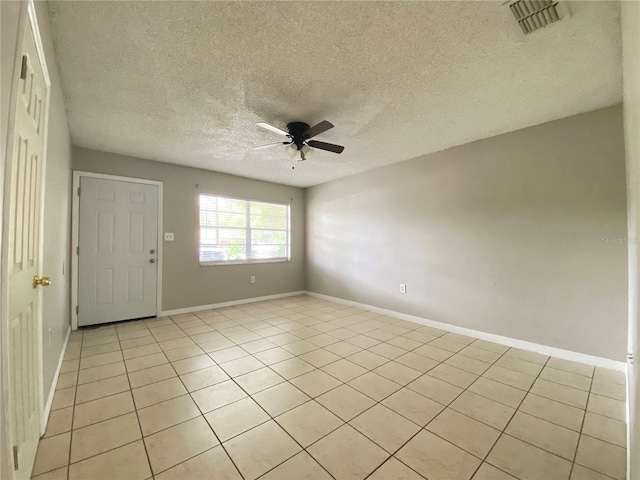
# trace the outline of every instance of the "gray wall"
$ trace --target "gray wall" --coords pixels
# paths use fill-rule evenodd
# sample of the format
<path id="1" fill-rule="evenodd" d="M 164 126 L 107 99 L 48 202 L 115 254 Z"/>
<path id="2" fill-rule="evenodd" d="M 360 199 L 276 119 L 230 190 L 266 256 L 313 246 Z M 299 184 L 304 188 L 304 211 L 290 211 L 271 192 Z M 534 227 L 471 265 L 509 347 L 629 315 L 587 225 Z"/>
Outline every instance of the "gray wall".
<path id="1" fill-rule="evenodd" d="M 633 1 L 624 1 L 622 6 L 623 66 L 624 92 L 624 122 L 627 165 L 628 209 L 629 263 L 629 350 L 636 359 L 634 363 L 629 365 L 629 427 L 628 450 L 629 454 L 628 479 L 640 479 L 640 368 L 638 364 L 640 357 L 640 311 L 638 290 L 639 282 L 639 265 L 638 243 L 640 239 L 640 223 L 639 219 L 640 197 L 640 31 L 640 3 Z"/>
<path id="2" fill-rule="evenodd" d="M 55 372 L 69 326 L 69 305 L 70 287 L 68 276 L 70 230 L 67 226 L 70 220 L 71 145 L 63 99 L 49 24 L 46 2 L 36 2 L 36 13 L 51 82 L 46 174 L 45 181 L 44 258 L 43 274 L 51 277 L 53 285 L 43 291 L 43 379 L 45 403 L 49 394 Z M 6 153 L 5 149 L 6 143 L 11 84 L 14 61 L 18 42 L 17 33 L 20 6 L 25 2 L 8 2 L 1 2 L 2 32 L 1 67 L 2 75 L 0 90 L 2 101 L 1 141 L 3 146 L 1 163 L 4 168 Z"/>
<path id="3" fill-rule="evenodd" d="M 307 289 L 313 291 L 468 328 L 616 360 L 624 360 L 627 334 L 627 265 L 625 172 L 621 106 L 616 106 L 478 141 L 318 186 L 307 190 Z M 400 283 L 407 283 L 407 295 L 399 292 Z"/>
<path id="4" fill-rule="evenodd" d="M 43 357 L 44 391 L 47 396 L 51 386 L 65 338 L 70 325 L 70 277 L 69 273 L 70 257 L 71 177 L 71 142 L 51 33 L 46 2 L 36 2 L 36 12 L 51 81 L 51 88 L 45 188 L 43 275 L 51 277 L 52 285 L 43 291 Z"/>
<path id="5" fill-rule="evenodd" d="M 164 193 L 163 212 L 164 232 L 175 232 L 175 242 L 164 242 L 163 265 L 163 311 L 302 290 L 304 285 L 304 193 L 302 189 L 240 177 L 81 148 L 73 147 L 73 166 L 75 170 L 162 181 Z M 198 198 L 200 194 L 212 194 L 291 204 L 291 261 L 282 263 L 216 266 L 200 267 L 198 260 L 199 222 Z M 256 284 L 250 284 L 250 275 L 256 275 Z"/>

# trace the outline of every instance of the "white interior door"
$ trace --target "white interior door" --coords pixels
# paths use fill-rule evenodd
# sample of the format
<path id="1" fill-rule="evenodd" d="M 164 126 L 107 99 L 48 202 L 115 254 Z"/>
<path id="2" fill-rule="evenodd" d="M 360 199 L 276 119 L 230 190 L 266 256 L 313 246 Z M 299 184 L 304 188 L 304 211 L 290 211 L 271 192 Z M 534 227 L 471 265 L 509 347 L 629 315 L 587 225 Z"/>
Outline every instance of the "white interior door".
<path id="1" fill-rule="evenodd" d="M 40 231 L 43 191 L 43 157 L 48 96 L 48 81 L 36 47 L 35 29 L 28 15 L 22 43 L 21 69 L 15 74 L 20 76 L 14 123 L 15 127 L 9 167 L 11 182 L 9 189 L 9 206 L 7 254 L 7 290 L 8 354 L 6 358 L 8 363 L 10 424 L 14 467 L 17 478 L 29 478 L 33 464 L 40 434 L 40 350 L 40 296 L 34 281 L 40 267 Z"/>
<path id="2" fill-rule="evenodd" d="M 158 239 L 158 186 L 147 184 L 82 176 L 80 182 L 78 245 L 78 326 L 84 326 L 129 319 L 156 316 Z"/>

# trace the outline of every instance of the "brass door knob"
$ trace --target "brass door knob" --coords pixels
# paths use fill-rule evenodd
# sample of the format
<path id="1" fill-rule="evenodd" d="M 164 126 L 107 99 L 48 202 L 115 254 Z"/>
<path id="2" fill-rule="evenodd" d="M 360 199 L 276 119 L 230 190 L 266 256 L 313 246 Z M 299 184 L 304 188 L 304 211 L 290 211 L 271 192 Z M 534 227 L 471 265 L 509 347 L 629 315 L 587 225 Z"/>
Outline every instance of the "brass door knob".
<path id="1" fill-rule="evenodd" d="M 49 277 L 42 277 L 34 276 L 33 281 L 33 288 L 35 288 L 39 285 L 46 287 L 51 285 L 51 281 L 50 281 Z"/>

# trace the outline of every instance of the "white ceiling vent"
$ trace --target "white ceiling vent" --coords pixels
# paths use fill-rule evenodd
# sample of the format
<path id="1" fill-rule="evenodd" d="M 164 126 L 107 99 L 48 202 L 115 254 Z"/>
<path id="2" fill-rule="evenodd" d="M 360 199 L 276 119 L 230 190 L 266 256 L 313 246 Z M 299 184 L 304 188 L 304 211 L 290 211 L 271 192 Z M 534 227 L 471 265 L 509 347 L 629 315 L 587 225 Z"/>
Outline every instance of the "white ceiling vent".
<path id="1" fill-rule="evenodd" d="M 526 34 L 542 28 L 563 18 L 569 16 L 569 12 L 565 2 L 550 0 L 515 0 L 506 2 L 511 10 L 522 30 Z"/>

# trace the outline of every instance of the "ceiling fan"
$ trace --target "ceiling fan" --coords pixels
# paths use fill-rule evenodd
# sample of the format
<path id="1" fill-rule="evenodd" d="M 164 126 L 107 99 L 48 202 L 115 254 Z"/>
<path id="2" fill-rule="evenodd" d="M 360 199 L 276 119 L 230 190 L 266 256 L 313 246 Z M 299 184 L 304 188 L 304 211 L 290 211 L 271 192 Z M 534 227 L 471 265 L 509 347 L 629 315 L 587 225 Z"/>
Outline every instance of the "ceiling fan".
<path id="1" fill-rule="evenodd" d="M 292 122 L 287 125 L 288 132 L 263 122 L 257 124 L 257 126 L 264 129 L 278 134 L 287 137 L 287 141 L 276 142 L 264 145 L 253 147 L 257 150 L 274 147 L 280 145 L 286 145 L 287 153 L 296 161 L 303 161 L 308 159 L 312 153 L 314 148 L 339 154 L 343 152 L 344 147 L 339 145 L 313 140 L 312 138 L 334 127 L 334 125 L 327 121 L 323 121 L 311 128 L 307 123 L 299 122 Z"/>

